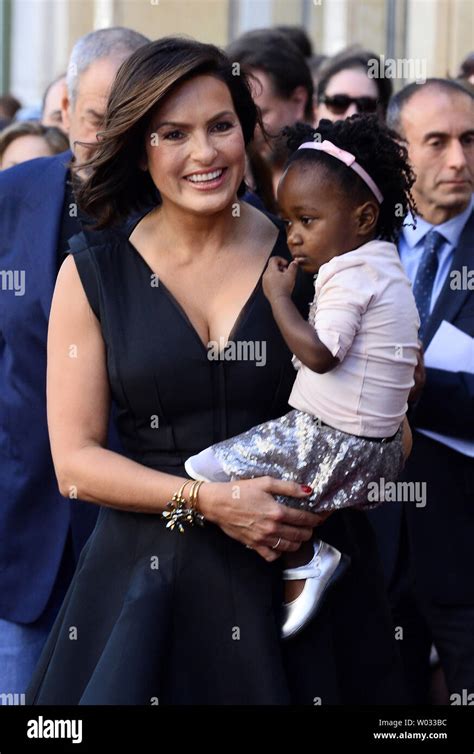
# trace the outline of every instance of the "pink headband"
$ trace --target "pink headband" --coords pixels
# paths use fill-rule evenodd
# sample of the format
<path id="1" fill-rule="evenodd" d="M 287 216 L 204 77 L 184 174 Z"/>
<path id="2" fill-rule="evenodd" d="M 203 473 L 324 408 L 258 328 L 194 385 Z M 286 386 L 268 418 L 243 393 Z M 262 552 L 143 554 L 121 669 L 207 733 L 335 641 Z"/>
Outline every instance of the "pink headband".
<path id="1" fill-rule="evenodd" d="M 341 149 L 328 140 L 321 142 L 306 142 L 300 145 L 299 149 L 307 148 L 322 151 L 340 160 L 357 173 L 371 190 L 380 204 L 383 202 L 383 195 L 373 180 L 360 164 L 356 162 L 355 156 L 349 152 Z"/>

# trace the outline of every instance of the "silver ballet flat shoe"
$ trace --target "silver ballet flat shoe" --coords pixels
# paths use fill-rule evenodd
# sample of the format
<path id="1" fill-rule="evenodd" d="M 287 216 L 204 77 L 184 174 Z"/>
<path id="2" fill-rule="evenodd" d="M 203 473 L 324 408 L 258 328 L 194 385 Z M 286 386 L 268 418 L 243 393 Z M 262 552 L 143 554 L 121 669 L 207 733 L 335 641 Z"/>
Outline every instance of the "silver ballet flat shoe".
<path id="1" fill-rule="evenodd" d="M 186 472 L 190 478 L 195 480 L 200 481 L 206 482 L 211 481 L 206 477 L 195 469 L 193 464 L 193 460 L 196 456 L 192 456 L 185 461 L 184 467 Z"/>
<path id="2" fill-rule="evenodd" d="M 314 556 L 310 562 L 300 567 L 283 570 L 283 580 L 306 580 L 303 590 L 299 596 L 292 602 L 283 604 L 283 615 L 282 638 L 287 639 L 296 635 L 319 611 L 326 595 L 332 586 L 342 577 L 349 565 L 350 559 L 335 548 L 320 540 L 314 544 Z"/>
<path id="3" fill-rule="evenodd" d="M 189 457 L 185 462 L 184 466 L 186 472 L 192 479 L 207 482 L 226 482 L 231 479 L 222 468 L 218 460 L 213 454 L 212 446 L 205 449 L 199 453 Z"/>

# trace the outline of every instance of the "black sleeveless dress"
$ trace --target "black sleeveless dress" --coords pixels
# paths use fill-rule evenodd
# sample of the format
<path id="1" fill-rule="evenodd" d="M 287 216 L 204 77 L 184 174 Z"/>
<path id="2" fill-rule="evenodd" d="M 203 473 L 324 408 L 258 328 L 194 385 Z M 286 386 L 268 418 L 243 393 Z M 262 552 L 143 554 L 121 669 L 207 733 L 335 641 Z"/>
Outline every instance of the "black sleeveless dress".
<path id="1" fill-rule="evenodd" d="M 270 564 L 210 523 L 180 532 L 167 530 L 160 515 L 124 512 L 102 506 L 95 529 L 83 551 L 71 585 L 38 664 L 27 697 L 28 704 L 130 704 L 283 704 L 398 703 L 404 701 L 398 654 L 385 601 L 374 541 L 364 513 L 352 511 L 335 512 L 319 531 L 321 537 L 352 557 L 352 564 L 344 579 L 334 588 L 319 616 L 298 636 L 284 644 L 279 638 L 279 609 L 282 599 L 281 564 Z M 148 467 L 184 476 L 184 459 L 209 445 L 288 411 L 287 401 L 295 375 L 290 354 L 278 330 L 259 281 L 233 328 L 230 340 L 266 343 L 265 364 L 250 360 L 209 360 L 207 350 L 180 306 L 121 232 L 86 233 L 74 238 L 71 248 L 88 300 L 100 321 L 106 346 L 109 380 L 116 411 L 116 424 L 125 455 Z M 312 278 L 299 273 L 294 299 L 305 314 L 313 295 Z M 281 230 L 271 255 L 290 256 Z"/>

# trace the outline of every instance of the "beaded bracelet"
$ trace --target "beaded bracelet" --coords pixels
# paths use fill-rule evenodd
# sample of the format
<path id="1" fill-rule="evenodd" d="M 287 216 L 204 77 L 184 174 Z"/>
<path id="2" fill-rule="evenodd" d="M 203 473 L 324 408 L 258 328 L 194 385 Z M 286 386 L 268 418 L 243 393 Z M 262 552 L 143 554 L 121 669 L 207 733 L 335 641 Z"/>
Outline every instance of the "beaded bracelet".
<path id="1" fill-rule="evenodd" d="M 186 480 L 180 488 L 178 492 L 174 493 L 171 500 L 167 504 L 166 509 L 162 512 L 162 516 L 167 522 L 166 527 L 172 531 L 177 527 L 180 533 L 184 532 L 183 522 L 191 526 L 197 524 L 202 526 L 204 522 L 204 516 L 198 512 L 196 507 L 197 501 L 197 494 L 201 485 L 204 482 L 193 482 L 190 492 L 189 508 L 186 504 L 187 502 L 183 495 L 184 488 L 193 480 Z"/>

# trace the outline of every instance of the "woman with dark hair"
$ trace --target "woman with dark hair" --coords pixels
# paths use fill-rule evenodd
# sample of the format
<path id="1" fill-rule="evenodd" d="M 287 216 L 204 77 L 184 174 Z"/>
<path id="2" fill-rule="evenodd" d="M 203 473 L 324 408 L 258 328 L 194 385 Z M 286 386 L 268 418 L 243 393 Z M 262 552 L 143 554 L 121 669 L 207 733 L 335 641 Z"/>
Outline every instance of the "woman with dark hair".
<path id="1" fill-rule="evenodd" d="M 351 556 L 351 567 L 316 620 L 287 645 L 280 640 L 280 616 L 282 599 L 280 557 L 308 541 L 325 516 L 278 505 L 276 494 L 305 499 L 311 491 L 298 484 L 267 476 L 235 483 L 194 483 L 183 474 L 187 455 L 285 412 L 293 378 L 291 355 L 275 323 L 260 283 L 268 260 L 276 255 L 290 259 L 283 231 L 266 216 L 239 200 L 245 167 L 245 148 L 259 119 L 244 76 L 232 76 L 232 65 L 216 47 L 184 39 L 166 38 L 141 48 L 121 66 L 107 108 L 104 131 L 79 198 L 83 209 L 106 231 L 88 231 L 71 241 L 72 253 L 61 268 L 52 306 L 48 350 L 48 417 L 53 457 L 61 492 L 102 505 L 98 523 L 87 545 L 30 687 L 28 702 L 42 704 L 249 704 L 388 703 L 401 701 L 398 660 L 384 598 L 374 542 L 363 514 L 352 511 L 334 513 L 321 527 L 321 536 Z M 155 197 L 155 205 L 127 235 L 109 227 Z M 105 447 L 111 398 L 124 451 L 114 453 Z M 305 314 L 311 297 L 311 278 L 300 273 L 292 298 Z"/>
<path id="2" fill-rule="evenodd" d="M 298 48 L 302 55 L 306 58 L 310 58 L 313 54 L 313 48 L 312 41 L 306 30 L 302 26 L 288 25 L 282 25 L 274 27 L 274 31 L 281 33 Z"/>
<path id="3" fill-rule="evenodd" d="M 464 59 L 461 63 L 457 76 L 458 79 L 466 80 L 472 85 L 474 85 L 474 52 L 470 52 Z"/>
<path id="4" fill-rule="evenodd" d="M 356 113 L 365 114 L 377 114 L 384 121 L 389 100 L 392 93 L 392 80 L 384 75 L 384 64 L 382 60 L 376 53 L 352 47 L 327 60 L 318 70 L 317 91 L 315 97 L 315 109 L 316 121 L 327 119 L 332 121 L 344 119 Z"/>
<path id="5" fill-rule="evenodd" d="M 46 126 L 35 121 L 23 121 L 10 124 L 0 134 L 0 169 L 3 170 L 23 162 L 40 157 L 54 155 L 66 151 L 69 147 L 67 136 L 59 129 L 54 126 Z"/>

